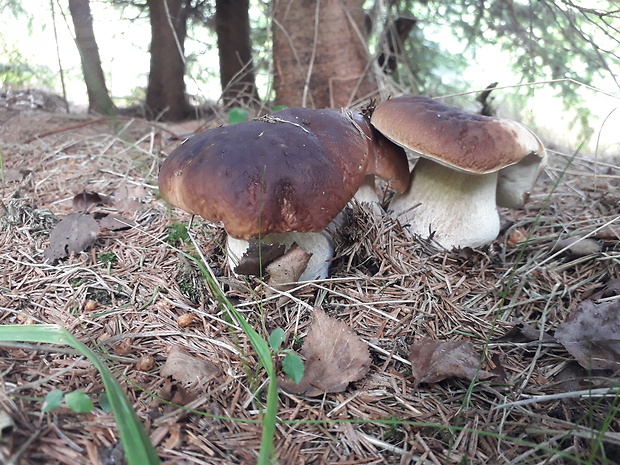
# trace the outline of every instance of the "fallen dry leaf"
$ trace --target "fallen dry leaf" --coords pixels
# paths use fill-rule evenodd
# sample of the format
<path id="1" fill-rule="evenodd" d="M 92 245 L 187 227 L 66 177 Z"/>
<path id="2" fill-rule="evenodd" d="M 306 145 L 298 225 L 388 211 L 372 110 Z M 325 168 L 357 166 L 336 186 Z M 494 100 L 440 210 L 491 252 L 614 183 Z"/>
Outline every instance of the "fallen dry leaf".
<path id="1" fill-rule="evenodd" d="M 122 216 L 114 214 L 101 212 L 95 212 L 93 215 L 94 218 L 98 223 L 101 229 L 112 231 L 126 230 L 131 228 L 131 227 L 135 226 L 135 222 L 122 217 Z"/>
<path id="2" fill-rule="evenodd" d="M 608 372 L 601 370 L 587 370 L 576 361 L 568 361 L 560 371 L 553 376 L 553 387 L 556 392 L 569 392 L 590 389 L 594 389 L 606 387 L 614 387 L 617 383 L 617 379 L 608 376 Z"/>
<path id="3" fill-rule="evenodd" d="M 264 267 L 278 257 L 283 255 L 285 252 L 285 246 L 280 244 L 272 244 L 264 243 L 252 238 L 249 242 L 249 247 L 240 259 L 234 270 L 237 274 L 259 276 Z"/>
<path id="4" fill-rule="evenodd" d="M 196 388 L 205 383 L 219 372 L 219 368 L 211 362 L 192 356 L 181 347 L 176 345 L 171 348 L 166 361 L 159 372 L 163 378 L 170 377 L 180 383 L 188 389 Z"/>
<path id="5" fill-rule="evenodd" d="M 595 293 L 590 297 L 592 300 L 596 300 L 601 299 L 607 297 L 611 297 L 615 296 L 620 295 L 620 278 L 616 278 L 607 282 L 603 289 Z"/>
<path id="6" fill-rule="evenodd" d="M 615 371 L 620 369 L 620 299 L 597 303 L 592 300 L 584 300 L 572 311 L 568 317 L 556 330 L 555 337 L 578 362 L 582 366 L 589 370 L 611 370 Z"/>
<path id="7" fill-rule="evenodd" d="M 591 238 L 569 237 L 571 238 L 559 239 L 552 249 L 555 252 L 563 250 L 567 254 L 576 257 L 580 257 L 600 253 L 601 251 L 601 244 L 597 241 Z"/>
<path id="8" fill-rule="evenodd" d="M 87 191 L 83 190 L 83 191 L 75 195 L 72 200 L 72 205 L 74 210 L 78 212 L 84 212 L 89 210 L 92 206 L 97 205 L 112 205 L 113 201 L 110 197 L 105 195 L 101 195 L 95 192 L 91 191 Z"/>
<path id="9" fill-rule="evenodd" d="M 61 220 L 52 230 L 50 236 L 50 246 L 44 251 L 44 258 L 51 262 L 54 262 L 62 258 L 66 257 L 71 253 L 78 253 L 84 251 L 93 244 L 97 238 L 99 231 L 99 225 L 91 215 L 83 213 L 71 213 Z"/>
<path id="10" fill-rule="evenodd" d="M 505 383 L 508 379 L 508 374 L 504 366 L 504 361 L 505 357 L 500 355 L 496 353 L 492 355 L 492 361 L 494 366 L 489 372 L 493 374 L 496 381 L 500 383 Z"/>
<path id="11" fill-rule="evenodd" d="M 317 307 L 314 311 L 314 320 L 310 327 L 301 352 L 305 359 L 305 370 L 302 380 L 297 384 L 290 380 L 281 379 L 278 384 L 285 390 L 294 394 L 308 396 L 317 396 L 327 392 L 340 392 L 345 390 L 350 382 L 356 381 L 365 376 L 369 369 L 371 361 L 368 346 L 360 340 L 348 325 L 327 315 L 323 310 Z"/>
<path id="12" fill-rule="evenodd" d="M 267 266 L 266 271 L 269 276 L 267 284 L 279 290 L 286 290 L 296 285 L 288 283 L 296 283 L 305 270 L 312 255 L 308 253 L 296 244 L 293 244 L 289 250 L 283 255 L 275 259 Z"/>
<path id="13" fill-rule="evenodd" d="M 462 378 L 470 381 L 474 379 L 483 380 L 495 377 L 493 373 L 480 369 L 481 356 L 476 351 L 472 343 L 465 341 L 454 341 L 442 342 L 429 339 L 425 339 L 415 342 L 410 348 L 409 358 L 412 364 L 412 374 L 415 380 L 416 386 L 421 383 L 435 383 L 448 378 Z"/>
<path id="14" fill-rule="evenodd" d="M 517 343 L 538 341 L 543 342 L 554 342 L 554 337 L 544 332 L 541 335 L 541 331 L 528 323 L 521 321 L 517 321 L 511 329 L 504 335 L 493 340 L 493 342 L 513 342 Z"/>
<path id="15" fill-rule="evenodd" d="M 126 182 L 122 182 L 113 193 L 114 205 L 119 212 L 128 213 L 133 213 L 140 210 L 144 207 L 144 203 L 141 200 L 145 198 L 146 194 L 146 190 L 143 186 L 137 185 L 130 185 Z"/>
<path id="16" fill-rule="evenodd" d="M 22 180 L 32 172 L 29 170 L 22 169 L 18 169 L 6 168 L 1 174 L 0 179 L 3 183 L 8 184 L 14 182 L 18 182 Z"/>

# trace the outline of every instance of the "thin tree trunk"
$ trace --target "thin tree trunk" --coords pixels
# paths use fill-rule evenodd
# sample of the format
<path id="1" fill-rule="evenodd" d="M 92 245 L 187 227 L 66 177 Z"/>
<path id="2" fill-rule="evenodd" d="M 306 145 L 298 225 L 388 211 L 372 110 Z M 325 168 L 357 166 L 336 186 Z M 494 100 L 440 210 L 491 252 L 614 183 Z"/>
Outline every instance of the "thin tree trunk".
<path id="1" fill-rule="evenodd" d="M 192 115 L 192 109 L 187 100 L 185 93 L 184 77 L 185 73 L 184 52 L 184 43 L 186 36 L 187 19 L 186 0 L 146 0 L 149 9 L 152 37 L 150 51 L 151 55 L 150 70 L 147 91 L 146 102 L 148 117 L 171 121 L 177 121 L 187 118 Z"/>
<path id="2" fill-rule="evenodd" d="M 345 107 L 373 96 L 378 88 L 371 70 L 365 35 L 363 0 L 273 0 L 273 38 L 274 84 L 276 95 L 276 103 L 288 106 L 331 107 Z"/>
<path id="3" fill-rule="evenodd" d="M 399 60 L 402 60 L 402 54 L 404 45 L 417 22 L 416 19 L 405 17 L 398 17 L 388 23 L 383 41 L 383 52 L 378 56 L 377 61 L 383 72 L 389 74 L 395 72 L 397 68 Z"/>
<path id="4" fill-rule="evenodd" d="M 252 58 L 252 50 L 249 14 L 249 0 L 216 0 L 215 22 L 218 44 L 220 67 L 220 78 L 222 89 L 222 98 L 225 105 L 236 101 L 246 103 L 258 102 L 259 98 L 255 82 L 255 76 Z"/>
<path id="5" fill-rule="evenodd" d="M 90 8 L 89 0 L 69 0 L 69 8 L 72 18 L 74 26 L 76 38 L 76 44 L 80 55 L 84 79 L 86 84 L 89 101 L 89 110 L 98 112 L 107 115 L 115 115 L 115 107 L 109 95 L 102 68 L 100 56 L 93 29 L 93 20 Z"/>

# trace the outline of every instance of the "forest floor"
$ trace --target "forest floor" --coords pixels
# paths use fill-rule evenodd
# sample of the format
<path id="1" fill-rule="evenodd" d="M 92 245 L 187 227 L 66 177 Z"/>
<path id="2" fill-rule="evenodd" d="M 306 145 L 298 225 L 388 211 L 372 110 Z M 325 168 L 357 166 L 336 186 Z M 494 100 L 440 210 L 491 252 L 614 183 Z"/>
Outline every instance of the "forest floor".
<path id="1" fill-rule="evenodd" d="M 274 328 L 283 328 L 287 336 L 282 348 L 300 350 L 317 306 L 346 325 L 369 347 L 371 364 L 367 374 L 340 392 L 310 397 L 280 391 L 275 447 L 281 464 L 477 464 L 620 463 L 620 423 L 618 389 L 618 333 L 605 328 L 620 322 L 620 159 L 599 160 L 582 154 L 550 152 L 550 162 L 524 210 L 501 210 L 503 230 L 495 242 L 481 250 L 440 251 L 427 242 L 409 240 L 390 217 L 377 218 L 357 204 L 347 210 L 355 227 L 343 230 L 329 279 L 297 285 L 282 299 L 257 279 L 240 279 L 231 274 L 220 246 L 224 237 L 220 227 L 195 219 L 190 229 L 228 298 L 262 336 Z M 0 195 L 0 324 L 59 324 L 98 353 L 118 377 L 165 464 L 255 464 L 261 440 L 261 413 L 266 377 L 244 332 L 232 325 L 211 294 L 197 267 L 176 249 L 193 252 L 182 227 L 191 217 L 157 197 L 157 175 L 160 164 L 192 127 L 154 125 L 139 119 L 119 119 L 114 126 L 93 116 L 0 108 L 0 153 L 4 171 Z M 18 343 L 0 343 L 0 408 L 12 422 L 10 428 L 0 424 L 0 464 L 123 464 L 113 415 L 99 402 L 104 387 L 93 365 L 64 347 Z M 92 247 L 51 264 L 44 259 L 51 231 L 61 218 L 80 210 L 80 192 L 96 192 L 103 200 L 85 206 L 92 214 L 120 216 L 131 228 L 102 227 Z M 413 343 L 425 340 L 471 342 L 487 378 L 459 379 L 460 353 L 441 381 L 416 383 L 409 350 Z M 96 405 L 90 413 L 76 413 L 64 405 L 43 413 L 44 397 L 55 389 L 86 392 Z M 581 324 L 572 349 L 554 333 L 571 316 Z M 161 373 L 173 349 L 183 348 L 191 366 Z M 183 370 L 191 375 L 203 365 L 212 370 L 197 383 L 184 383 Z M 569 247 L 566 238 L 582 239 L 581 247 Z"/>

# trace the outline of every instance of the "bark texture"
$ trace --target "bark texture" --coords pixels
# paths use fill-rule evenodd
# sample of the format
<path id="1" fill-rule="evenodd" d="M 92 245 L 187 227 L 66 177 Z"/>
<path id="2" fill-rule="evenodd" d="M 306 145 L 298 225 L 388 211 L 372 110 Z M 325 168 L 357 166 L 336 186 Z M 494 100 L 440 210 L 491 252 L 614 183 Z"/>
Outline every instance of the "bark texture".
<path id="1" fill-rule="evenodd" d="M 365 35 L 363 0 L 273 0 L 273 40 L 274 84 L 277 104 L 289 106 L 328 107 L 345 107 L 373 96 L 376 92 L 376 83 L 370 68 L 370 62 Z"/>
<path id="2" fill-rule="evenodd" d="M 76 44 L 80 55 L 83 74 L 89 100 L 89 111 L 93 111 L 112 116 L 115 112 L 115 107 L 109 95 L 102 68 L 98 46 L 95 37 L 93 27 L 93 20 L 90 8 L 89 0 L 69 0 L 69 7 L 75 31 L 76 39 Z"/>
<path id="3" fill-rule="evenodd" d="M 230 104 L 234 102 L 251 103 L 258 103 L 259 99 L 255 82 L 255 76 L 252 57 L 252 48 L 249 15 L 249 0 L 216 0 L 216 9 L 215 20 L 219 54 L 220 68 L 220 78 L 222 89 L 223 104 Z"/>
<path id="4" fill-rule="evenodd" d="M 184 76 L 185 72 L 184 55 L 184 42 L 186 37 L 187 17 L 187 0 L 147 0 L 149 11 L 152 35 L 151 44 L 151 58 L 146 100 L 147 116 L 152 119 L 172 121 L 177 121 L 187 118 L 192 115 L 192 109 L 187 100 L 185 92 Z"/>

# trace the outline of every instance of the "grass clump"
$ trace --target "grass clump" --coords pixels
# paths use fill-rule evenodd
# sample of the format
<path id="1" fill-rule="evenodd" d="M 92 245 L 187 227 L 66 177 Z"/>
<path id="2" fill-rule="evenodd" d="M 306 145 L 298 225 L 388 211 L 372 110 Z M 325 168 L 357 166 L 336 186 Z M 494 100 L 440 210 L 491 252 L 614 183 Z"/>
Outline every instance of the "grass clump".
<path id="1" fill-rule="evenodd" d="M 166 239 L 167 243 L 174 247 L 179 247 L 180 245 L 189 241 L 189 237 L 187 227 L 185 224 L 180 223 L 171 224 L 168 228 L 168 233 Z"/>

